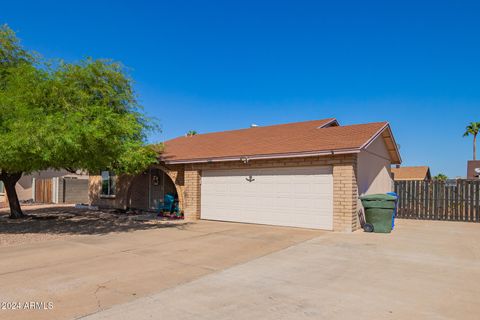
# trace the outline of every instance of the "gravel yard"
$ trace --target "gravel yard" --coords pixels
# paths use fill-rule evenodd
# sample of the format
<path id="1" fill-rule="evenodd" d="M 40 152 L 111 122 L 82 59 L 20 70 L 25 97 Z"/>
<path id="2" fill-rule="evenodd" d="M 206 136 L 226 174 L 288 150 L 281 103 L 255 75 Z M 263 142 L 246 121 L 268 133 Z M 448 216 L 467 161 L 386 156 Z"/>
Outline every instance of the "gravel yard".
<path id="1" fill-rule="evenodd" d="M 8 218 L 8 208 L 0 209 L 0 247 L 4 247 L 22 244 L 56 239 L 68 237 L 79 237 L 89 235 L 99 235 L 117 232 L 128 232 L 138 230 L 145 230 L 165 227 L 166 225 L 186 223 L 182 220 L 169 220 L 157 218 L 154 214 L 143 214 L 139 212 L 126 213 L 121 211 L 109 210 L 96 210 L 80 209 L 76 208 L 72 205 L 31 205 L 23 207 L 24 213 L 28 215 L 26 219 L 13 220 Z"/>

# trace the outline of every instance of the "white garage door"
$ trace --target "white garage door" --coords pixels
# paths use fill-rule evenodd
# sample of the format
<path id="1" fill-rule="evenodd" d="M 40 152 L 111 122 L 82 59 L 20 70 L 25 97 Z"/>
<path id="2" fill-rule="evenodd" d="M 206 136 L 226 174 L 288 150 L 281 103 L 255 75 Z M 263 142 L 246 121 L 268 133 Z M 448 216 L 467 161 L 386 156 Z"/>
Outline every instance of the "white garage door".
<path id="1" fill-rule="evenodd" d="M 252 223 L 309 228 L 333 230 L 333 180 L 331 167 L 298 167 L 296 168 L 246 169 L 234 170 L 204 170 L 202 174 L 201 195 L 201 219 Z"/>

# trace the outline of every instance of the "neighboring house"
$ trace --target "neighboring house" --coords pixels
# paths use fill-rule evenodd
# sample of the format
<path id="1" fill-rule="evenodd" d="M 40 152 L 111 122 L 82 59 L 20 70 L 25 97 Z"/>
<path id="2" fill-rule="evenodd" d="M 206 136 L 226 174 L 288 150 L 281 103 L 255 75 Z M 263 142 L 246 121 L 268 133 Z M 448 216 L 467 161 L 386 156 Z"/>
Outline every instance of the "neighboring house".
<path id="1" fill-rule="evenodd" d="M 6 199 L 5 189 L 2 181 L 0 181 L 0 208 L 5 207 L 6 205 L 7 197 Z"/>
<path id="2" fill-rule="evenodd" d="M 65 170 L 45 170 L 22 176 L 16 185 L 16 189 L 19 200 L 22 203 L 28 202 L 47 203 L 64 203 L 68 204 L 85 203 L 89 203 L 88 182 L 88 175 L 83 173 L 73 174 Z M 2 182 L 0 180 L 0 208 L 8 206 L 7 196 Z"/>
<path id="3" fill-rule="evenodd" d="M 469 160 L 467 164 L 467 179 L 471 179 L 476 180 L 480 179 L 480 160 Z"/>
<path id="4" fill-rule="evenodd" d="M 201 219 L 278 225 L 352 232 L 360 227 L 358 216 L 361 206 L 357 196 L 364 194 L 389 192 L 393 189 L 390 171 L 391 164 L 400 164 L 401 158 L 389 125 L 385 122 L 342 126 L 334 119 L 320 120 L 260 127 L 175 138 L 166 142 L 164 153 L 160 155 L 160 162 L 140 175 L 113 177 L 107 171 L 98 176 L 90 176 L 90 197 L 92 204 L 106 207 L 155 209 L 165 193 L 175 192 L 186 220 Z"/>
<path id="5" fill-rule="evenodd" d="M 408 180 L 431 180 L 431 175 L 430 170 L 428 166 L 418 166 L 400 167 L 399 166 L 391 168 L 392 176 L 395 181 Z"/>
<path id="6" fill-rule="evenodd" d="M 85 203 L 89 202 L 88 193 L 88 175 L 81 173 L 73 174 L 65 170 L 46 170 L 22 176 L 16 185 L 17 194 L 20 202 L 62 203 Z M 0 203 L 4 200 L 6 206 L 6 195 L 3 191 L 4 189 L 0 181 Z"/>

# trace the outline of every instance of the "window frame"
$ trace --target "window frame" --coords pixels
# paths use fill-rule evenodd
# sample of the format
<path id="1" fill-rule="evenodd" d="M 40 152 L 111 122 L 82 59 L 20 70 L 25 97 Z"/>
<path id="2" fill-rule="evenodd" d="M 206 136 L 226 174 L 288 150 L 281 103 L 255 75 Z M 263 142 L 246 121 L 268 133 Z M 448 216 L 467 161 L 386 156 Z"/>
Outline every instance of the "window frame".
<path id="1" fill-rule="evenodd" d="M 100 197 L 107 198 L 114 198 L 116 195 L 116 177 L 114 173 L 110 171 L 106 170 L 104 170 L 100 172 L 101 181 L 100 190 Z M 106 184 L 106 191 L 105 188 L 105 182 Z"/>

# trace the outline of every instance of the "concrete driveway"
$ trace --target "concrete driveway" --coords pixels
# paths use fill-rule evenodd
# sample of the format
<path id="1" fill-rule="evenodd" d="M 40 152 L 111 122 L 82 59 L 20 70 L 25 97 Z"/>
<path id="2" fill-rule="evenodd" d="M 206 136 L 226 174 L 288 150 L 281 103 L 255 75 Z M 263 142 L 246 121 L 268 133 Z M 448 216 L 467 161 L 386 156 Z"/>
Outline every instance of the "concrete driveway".
<path id="1" fill-rule="evenodd" d="M 29 221 L 3 225 L 5 236 L 17 238 L 25 232 L 36 232 L 35 242 L 9 246 L 0 248 L 0 304 L 0 319 L 71 319 L 90 314 L 180 285 L 212 273 L 267 255 L 326 233 L 312 230 L 202 221 L 190 224 L 158 225 L 151 226 L 126 224 L 109 228 L 106 223 L 115 226 L 113 221 L 91 223 L 87 221 L 57 220 L 51 221 Z M 28 307 L 30 302 L 44 302 L 47 310 L 24 310 L 26 302 Z M 37 236 L 43 230 L 34 230 L 29 226 L 42 223 L 42 229 L 56 237 Z M 12 302 L 21 304 L 23 310 L 4 310 L 12 308 Z M 53 309 L 48 309 L 49 302 L 53 303 Z M 117 231 L 105 234 L 109 230 Z"/>
<path id="2" fill-rule="evenodd" d="M 479 319 L 480 310 L 480 224 L 451 222 L 410 221 L 400 220 L 395 232 L 389 235 L 358 232 L 351 234 L 327 233 L 313 239 L 234 267 L 205 276 L 191 282 L 179 285 L 150 296 L 94 314 L 85 318 L 89 320 L 106 319 L 293 319 Z"/>

